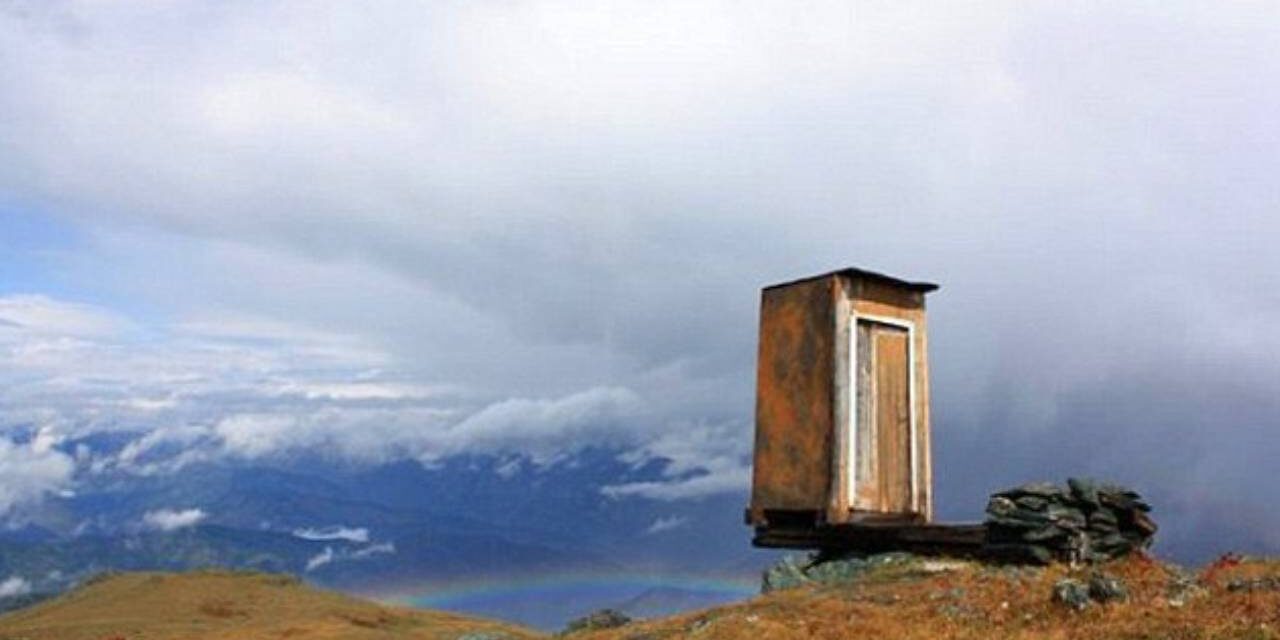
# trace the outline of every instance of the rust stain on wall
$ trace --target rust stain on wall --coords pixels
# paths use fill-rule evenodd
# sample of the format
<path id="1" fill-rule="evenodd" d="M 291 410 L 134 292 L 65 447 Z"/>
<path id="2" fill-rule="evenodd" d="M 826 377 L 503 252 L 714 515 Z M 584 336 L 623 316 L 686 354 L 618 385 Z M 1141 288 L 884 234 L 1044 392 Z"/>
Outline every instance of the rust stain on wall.
<path id="1" fill-rule="evenodd" d="M 821 509 L 825 507 L 826 488 L 829 483 L 833 418 L 830 413 L 832 365 L 830 355 L 833 344 L 832 281 L 825 279 L 811 281 L 784 288 L 766 290 L 762 296 L 756 415 L 756 446 L 753 472 L 754 506 L 759 509 Z"/>

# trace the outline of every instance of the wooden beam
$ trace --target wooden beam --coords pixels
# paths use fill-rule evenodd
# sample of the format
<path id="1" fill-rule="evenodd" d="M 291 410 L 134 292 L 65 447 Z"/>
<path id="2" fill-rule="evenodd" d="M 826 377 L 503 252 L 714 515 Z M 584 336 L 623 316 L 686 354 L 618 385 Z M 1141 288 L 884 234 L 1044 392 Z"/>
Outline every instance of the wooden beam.
<path id="1" fill-rule="evenodd" d="M 758 547 L 772 548 L 815 549 L 827 552 L 854 552 L 873 553 L 900 551 L 928 555 L 975 556 L 981 554 L 986 538 L 986 528 L 984 524 L 868 523 L 844 523 L 805 529 L 758 529 L 752 543 Z"/>

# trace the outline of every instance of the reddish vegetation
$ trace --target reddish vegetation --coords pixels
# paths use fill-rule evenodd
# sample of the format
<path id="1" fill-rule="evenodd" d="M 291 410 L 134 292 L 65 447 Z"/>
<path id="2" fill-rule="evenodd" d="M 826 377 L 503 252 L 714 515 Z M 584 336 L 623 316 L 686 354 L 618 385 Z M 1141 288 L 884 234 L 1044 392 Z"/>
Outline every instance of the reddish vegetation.
<path id="1" fill-rule="evenodd" d="M 1127 602 L 1091 605 L 1079 612 L 1052 600 L 1053 583 L 1068 576 L 1088 580 L 1090 569 L 1073 570 L 1064 566 L 1036 569 L 997 568 L 965 563 L 941 572 L 922 565 L 887 568 L 846 585 L 805 587 L 765 595 L 742 604 L 577 636 L 587 640 L 657 640 L 671 638 L 731 639 L 970 638 L 1064 639 L 1069 638 L 1280 638 L 1280 563 L 1263 561 L 1216 562 L 1199 575 L 1188 574 L 1141 556 L 1104 565 L 1100 570 L 1123 581 L 1131 594 Z"/>
<path id="2" fill-rule="evenodd" d="M 1280 640 L 1280 562 L 1227 556 L 1193 574 L 1142 556 L 1135 556 L 1094 569 L 993 567 L 974 563 L 910 560 L 876 567 L 845 584 L 802 587 L 764 595 L 744 603 L 605 630 L 570 634 L 574 640 L 759 639 L 936 638 L 979 639 L 1169 638 L 1178 639 L 1244 638 Z M 414 638 L 448 640 L 465 637 L 513 640 L 545 636 L 507 625 L 446 614 L 391 608 L 307 588 L 285 577 L 221 572 L 199 572 L 179 575 L 128 574 L 96 582 L 53 601 L 0 617 L 0 637 L 57 640 L 121 640 L 281 638 L 300 639 Z M 1094 570 L 1120 580 L 1128 590 L 1128 601 L 1090 604 L 1079 612 L 1054 600 L 1054 584 L 1067 577 L 1087 582 Z"/>

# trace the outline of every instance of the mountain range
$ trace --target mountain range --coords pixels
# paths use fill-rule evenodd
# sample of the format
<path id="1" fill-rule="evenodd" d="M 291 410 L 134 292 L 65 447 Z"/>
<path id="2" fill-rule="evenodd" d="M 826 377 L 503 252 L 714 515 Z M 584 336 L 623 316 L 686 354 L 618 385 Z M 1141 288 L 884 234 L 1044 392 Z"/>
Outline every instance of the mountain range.
<path id="1" fill-rule="evenodd" d="M 605 495 L 602 486 L 658 478 L 661 465 L 630 466 L 614 451 L 591 449 L 573 457 L 542 465 L 526 460 L 463 455 L 430 465 L 408 460 L 362 466 L 315 457 L 278 460 L 268 464 L 201 463 L 174 473 L 144 475 L 106 470 L 76 489 L 16 515 L 0 533 L 0 577 L 15 586 L 6 593 L 13 605 L 41 594 L 57 593 L 101 572 L 222 567 L 294 574 L 313 584 L 384 599 L 500 617 L 540 628 L 556 628 L 570 617 L 601 606 L 618 606 L 651 616 L 738 598 L 750 592 L 759 569 L 772 555 L 751 550 L 740 515 L 745 496 L 728 494 L 676 501 Z"/>

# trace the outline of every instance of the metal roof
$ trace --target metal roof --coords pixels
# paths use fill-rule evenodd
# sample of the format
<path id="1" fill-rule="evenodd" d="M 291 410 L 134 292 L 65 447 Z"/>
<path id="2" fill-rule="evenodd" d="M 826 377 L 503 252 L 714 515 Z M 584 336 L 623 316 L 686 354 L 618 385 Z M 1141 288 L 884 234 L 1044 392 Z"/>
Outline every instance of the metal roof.
<path id="1" fill-rule="evenodd" d="M 853 267 L 845 268 L 821 274 L 797 279 L 764 287 L 766 289 L 770 289 L 787 286 L 807 281 L 835 276 L 843 276 L 863 278 L 880 281 L 888 284 L 926 293 L 937 290 L 939 285 L 927 282 L 913 282 L 886 275 L 881 273 Z"/>

